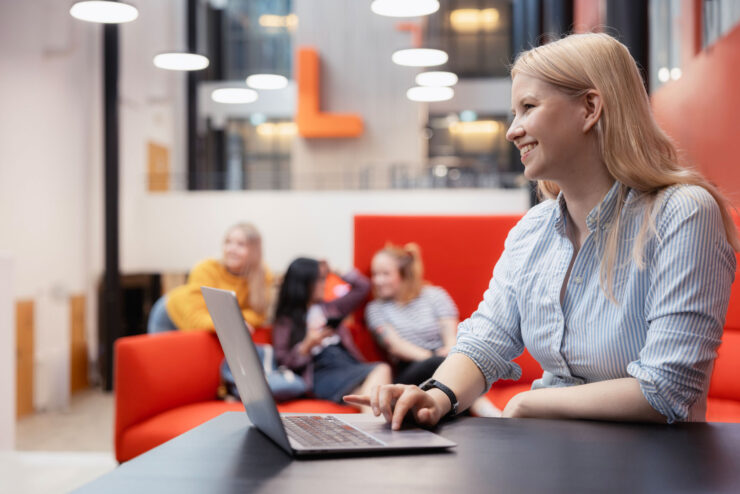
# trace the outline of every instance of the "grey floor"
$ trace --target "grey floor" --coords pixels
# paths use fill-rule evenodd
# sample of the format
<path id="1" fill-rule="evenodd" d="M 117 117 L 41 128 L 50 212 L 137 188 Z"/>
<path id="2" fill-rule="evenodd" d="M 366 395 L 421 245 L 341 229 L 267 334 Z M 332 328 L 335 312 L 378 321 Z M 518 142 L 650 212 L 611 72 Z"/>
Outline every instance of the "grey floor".
<path id="1" fill-rule="evenodd" d="M 68 409 L 63 411 L 41 412 L 20 419 L 16 426 L 16 451 L 0 452 L 0 494 L 43 494 L 66 493 L 114 469 L 117 465 L 113 452 L 113 395 L 99 390 L 89 390 L 73 394 Z"/>

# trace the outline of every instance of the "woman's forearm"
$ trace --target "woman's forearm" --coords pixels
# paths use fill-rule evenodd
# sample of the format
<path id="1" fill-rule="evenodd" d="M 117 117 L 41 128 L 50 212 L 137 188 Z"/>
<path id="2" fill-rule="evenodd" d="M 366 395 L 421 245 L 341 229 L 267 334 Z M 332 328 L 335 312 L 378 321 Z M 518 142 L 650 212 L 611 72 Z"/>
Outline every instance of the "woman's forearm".
<path id="1" fill-rule="evenodd" d="M 482 373 L 476 364 L 468 357 L 458 352 L 447 357 L 434 373 L 433 377 L 451 389 L 455 394 L 458 400 L 458 411 L 463 411 L 470 407 L 475 400 L 485 391 L 485 379 Z M 443 406 L 444 416 L 450 408 L 449 399 L 442 393 L 440 392 L 435 395 L 435 401 L 439 401 Z"/>
<path id="2" fill-rule="evenodd" d="M 397 338 L 394 342 L 388 345 L 388 351 L 394 356 L 403 361 L 418 361 L 425 360 L 435 355 L 433 352 L 424 348 L 418 346 L 401 338 Z"/>
<path id="3" fill-rule="evenodd" d="M 403 361 L 420 361 L 434 356 L 434 352 L 418 346 L 400 337 L 394 328 L 389 325 L 384 325 L 373 329 L 374 335 L 379 344 L 391 355 Z"/>
<path id="4" fill-rule="evenodd" d="M 517 417 L 608 420 L 613 421 L 656 422 L 665 423 L 666 418 L 654 409 L 643 395 L 638 381 L 633 378 L 621 378 L 575 386 L 560 388 L 550 388 L 527 391 L 512 398 L 504 411 L 504 416 Z"/>

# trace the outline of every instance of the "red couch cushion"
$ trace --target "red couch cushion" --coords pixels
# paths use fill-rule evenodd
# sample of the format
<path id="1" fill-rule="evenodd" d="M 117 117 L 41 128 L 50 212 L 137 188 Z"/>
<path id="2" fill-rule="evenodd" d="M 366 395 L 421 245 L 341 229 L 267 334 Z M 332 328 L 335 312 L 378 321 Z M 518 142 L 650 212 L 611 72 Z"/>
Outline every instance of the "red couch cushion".
<path id="1" fill-rule="evenodd" d="M 723 335 L 722 342 L 718 350 L 718 356 L 715 362 L 709 392 L 709 397 L 721 399 L 731 399 L 740 401 L 740 330 L 735 330 L 726 328 Z M 740 420 L 740 414 L 737 419 Z"/>
<path id="2" fill-rule="evenodd" d="M 501 384 L 507 381 L 500 381 L 494 385 L 485 396 L 497 407 L 502 410 L 503 410 L 510 399 L 517 394 L 531 389 L 531 383 L 523 383 L 519 382 L 514 384 Z"/>
<path id="3" fill-rule="evenodd" d="M 503 251 L 504 243 L 509 231 L 520 219 L 522 215 L 468 216 L 396 216 L 356 215 L 354 221 L 354 265 L 364 273 L 369 275 L 371 261 L 374 254 L 389 242 L 402 245 L 409 242 L 416 242 L 420 247 L 425 270 L 425 279 L 446 289 L 458 306 L 461 319 L 467 318 L 477 307 L 490 280 L 493 268 Z"/>
<path id="4" fill-rule="evenodd" d="M 210 400 L 182 406 L 168 410 L 133 425 L 127 429 L 120 435 L 116 444 L 117 458 L 120 462 L 126 461 L 155 447 L 211 419 L 227 411 L 244 411 L 243 405 L 239 402 L 226 403 L 222 401 Z"/>
<path id="5" fill-rule="evenodd" d="M 138 335 L 117 340 L 115 346 L 115 396 L 116 420 L 115 429 L 117 435 L 130 426 L 140 423 L 165 411 L 185 405 L 214 399 L 219 382 L 219 367 L 223 354 L 215 334 L 209 331 L 173 332 L 152 335 Z"/>
<path id="6" fill-rule="evenodd" d="M 735 423 L 740 422 L 740 401 L 736 400 L 729 400 L 716 398 L 708 397 L 707 405 L 706 420 L 709 422 L 726 422 Z"/>

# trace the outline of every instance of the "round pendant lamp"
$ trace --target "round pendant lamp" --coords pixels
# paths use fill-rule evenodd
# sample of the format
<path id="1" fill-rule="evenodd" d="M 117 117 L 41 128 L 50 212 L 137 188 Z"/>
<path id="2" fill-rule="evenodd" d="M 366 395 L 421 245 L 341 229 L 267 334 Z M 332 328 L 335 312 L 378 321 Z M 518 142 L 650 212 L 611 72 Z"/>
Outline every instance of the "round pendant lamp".
<path id="1" fill-rule="evenodd" d="M 451 72 L 441 71 L 430 71 L 420 73 L 417 75 L 415 80 L 417 85 L 431 87 L 445 87 L 454 86 L 458 81 L 457 75 Z"/>
<path id="2" fill-rule="evenodd" d="M 442 65 L 446 63 L 448 59 L 447 53 L 441 50 L 425 48 L 415 48 L 411 49 L 405 49 L 394 52 L 392 56 L 392 61 L 399 65 L 417 67 L 428 67 Z"/>
<path id="3" fill-rule="evenodd" d="M 180 52 L 168 52 L 156 55 L 153 60 L 154 65 L 159 68 L 167 70 L 180 71 L 193 71 L 205 69 L 209 66 L 209 59 L 203 55 L 194 53 Z"/>
<path id="4" fill-rule="evenodd" d="M 212 100 L 218 103 L 229 104 L 246 104 L 254 102 L 258 99 L 258 93 L 252 89 L 246 88 L 220 88 L 214 90 L 211 94 Z"/>
<path id="5" fill-rule="evenodd" d="M 89 22 L 112 24 L 117 24 L 130 22 L 136 19 L 139 14 L 137 8 L 130 4 L 122 2 L 112 1 L 99 1 L 80 1 L 73 4 L 69 11 L 72 16 L 77 19 Z"/>
<path id="6" fill-rule="evenodd" d="M 436 102 L 450 100 L 454 95 L 454 89 L 447 87 L 412 87 L 407 92 L 407 96 L 411 101 L 422 102 Z"/>
<path id="7" fill-rule="evenodd" d="M 287 87 L 288 81 L 286 77 L 278 74 L 254 74 L 246 77 L 246 82 L 247 86 L 254 89 L 267 90 L 272 90 L 281 89 Z"/>
<path id="8" fill-rule="evenodd" d="M 374 0 L 371 5 L 371 10 L 375 13 L 383 16 L 394 17 L 413 17 L 429 15 L 439 10 L 440 5 L 438 0 Z"/>

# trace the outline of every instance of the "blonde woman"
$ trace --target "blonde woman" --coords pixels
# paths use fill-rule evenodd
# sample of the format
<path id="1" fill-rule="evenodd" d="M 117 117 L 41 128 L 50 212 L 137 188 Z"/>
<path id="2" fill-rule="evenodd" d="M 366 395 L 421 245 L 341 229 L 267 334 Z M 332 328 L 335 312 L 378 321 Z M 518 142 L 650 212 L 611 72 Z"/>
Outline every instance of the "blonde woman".
<path id="1" fill-rule="evenodd" d="M 251 223 L 240 223 L 230 227 L 224 235 L 222 259 L 207 259 L 194 266 L 190 273 L 186 284 L 175 289 L 155 303 L 149 318 L 149 333 L 178 329 L 185 331 L 202 329 L 213 330 L 214 326 L 200 289 L 204 286 L 234 291 L 250 331 L 265 322 L 270 302 L 270 293 L 273 276 L 262 260 L 262 242 L 260 232 Z M 281 401 L 292 399 L 303 395 L 307 389 L 304 381 L 289 370 L 278 367 L 272 345 L 257 345 L 257 351 L 265 369 L 267 381 L 275 398 Z M 228 393 L 235 397 L 239 396 L 232 374 L 224 358 L 220 367 L 220 374 Z"/>
<path id="2" fill-rule="evenodd" d="M 231 227 L 226 231 L 223 242 L 223 254 L 221 259 L 207 259 L 194 266 L 190 273 L 186 284 L 173 290 L 156 304 L 149 319 L 149 333 L 177 329 L 184 330 L 213 329 L 213 323 L 200 290 L 201 285 L 235 291 L 245 320 L 252 327 L 260 326 L 265 321 L 268 309 L 272 274 L 262 261 L 262 241 L 258 230 L 250 223 L 239 223 Z"/>
<path id="3" fill-rule="evenodd" d="M 386 351 L 394 365 L 395 371 L 394 382 L 402 384 L 420 384 L 430 378 L 448 354 L 455 344 L 459 314 L 456 305 L 444 288 L 424 282 L 423 265 L 420 248 L 413 242 L 402 247 L 389 244 L 375 254 L 371 262 L 372 282 L 374 300 L 367 305 L 365 311 L 366 324 L 378 342 Z M 480 397 L 471 405 L 471 411 L 478 416 L 500 416 L 501 412 L 484 397 Z"/>
<path id="4" fill-rule="evenodd" d="M 655 123 L 637 66 L 625 46 L 606 34 L 578 34 L 523 52 L 512 68 L 512 122 L 506 137 L 519 148 L 527 179 L 536 180 L 547 200 L 531 209 L 511 231 L 478 310 L 459 326 L 457 343 L 433 377 L 434 381 L 421 387 L 397 385 L 376 388 L 367 396 L 348 396 L 346 401 L 368 404 L 397 428 L 407 412 L 426 427 L 468 406 L 498 379 L 516 379 L 522 371 L 512 361 L 526 347 L 545 372 L 530 390 L 513 397 L 504 410 L 504 417 L 525 417 L 667 422 L 704 420 L 709 381 L 724 321 L 736 265 L 734 253 L 740 246 L 726 199 L 697 172 L 680 164 L 675 147 Z"/>

